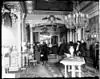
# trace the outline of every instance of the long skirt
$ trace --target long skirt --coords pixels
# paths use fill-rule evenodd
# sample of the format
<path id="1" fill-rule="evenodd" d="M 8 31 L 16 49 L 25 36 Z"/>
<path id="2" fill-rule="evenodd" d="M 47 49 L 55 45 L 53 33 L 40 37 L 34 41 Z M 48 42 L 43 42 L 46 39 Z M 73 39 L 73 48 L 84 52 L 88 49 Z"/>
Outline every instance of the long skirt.
<path id="1" fill-rule="evenodd" d="M 38 62 L 40 61 L 40 52 L 35 52 L 35 57 Z"/>

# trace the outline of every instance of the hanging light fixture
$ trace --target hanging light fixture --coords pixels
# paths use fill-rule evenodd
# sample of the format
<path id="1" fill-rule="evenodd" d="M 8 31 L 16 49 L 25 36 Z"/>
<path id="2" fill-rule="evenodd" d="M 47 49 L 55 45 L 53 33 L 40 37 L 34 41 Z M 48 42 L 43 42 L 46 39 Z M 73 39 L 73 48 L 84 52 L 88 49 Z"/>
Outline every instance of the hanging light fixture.
<path id="1" fill-rule="evenodd" d="M 73 7 L 73 12 L 72 13 L 67 15 L 66 17 L 65 15 L 66 27 L 69 28 L 80 28 L 87 27 L 88 23 L 89 19 L 88 21 L 88 14 L 83 13 L 79 11 L 81 9 L 79 8 L 80 6 L 78 1 L 76 1 Z M 77 9 L 77 7 L 78 7 L 78 8 Z"/>

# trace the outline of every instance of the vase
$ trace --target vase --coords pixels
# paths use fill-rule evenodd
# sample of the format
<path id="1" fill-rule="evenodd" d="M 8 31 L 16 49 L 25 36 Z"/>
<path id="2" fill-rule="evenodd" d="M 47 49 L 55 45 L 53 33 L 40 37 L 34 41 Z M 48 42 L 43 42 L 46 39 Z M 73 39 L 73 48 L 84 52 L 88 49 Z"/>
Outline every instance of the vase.
<path id="1" fill-rule="evenodd" d="M 72 58 L 74 55 L 74 47 L 72 46 L 71 45 L 69 49 L 71 56 Z"/>

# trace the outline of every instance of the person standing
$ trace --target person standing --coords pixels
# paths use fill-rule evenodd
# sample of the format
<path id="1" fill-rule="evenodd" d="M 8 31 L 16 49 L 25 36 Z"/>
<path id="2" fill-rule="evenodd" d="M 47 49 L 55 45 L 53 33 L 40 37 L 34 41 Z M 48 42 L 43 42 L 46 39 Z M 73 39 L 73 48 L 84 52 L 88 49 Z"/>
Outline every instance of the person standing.
<path id="1" fill-rule="evenodd" d="M 59 50 L 59 57 L 60 55 L 62 60 L 65 56 L 64 53 L 69 53 L 68 47 L 69 49 L 69 47 L 65 40 L 62 40 L 64 41 L 60 44 L 59 48 L 58 52 Z"/>
<path id="2" fill-rule="evenodd" d="M 76 54 L 75 52 L 76 56 L 80 56 L 81 52 L 80 53 L 81 42 L 79 41 L 77 41 L 76 50 L 75 48 Z"/>
<path id="3" fill-rule="evenodd" d="M 37 63 L 40 63 L 40 49 L 39 44 L 38 42 L 35 46 L 35 58 L 37 61 Z"/>
<path id="4" fill-rule="evenodd" d="M 41 48 L 41 61 L 44 63 L 42 64 L 46 64 L 48 60 L 48 51 L 49 53 L 47 45 L 44 41 L 43 44 Z"/>

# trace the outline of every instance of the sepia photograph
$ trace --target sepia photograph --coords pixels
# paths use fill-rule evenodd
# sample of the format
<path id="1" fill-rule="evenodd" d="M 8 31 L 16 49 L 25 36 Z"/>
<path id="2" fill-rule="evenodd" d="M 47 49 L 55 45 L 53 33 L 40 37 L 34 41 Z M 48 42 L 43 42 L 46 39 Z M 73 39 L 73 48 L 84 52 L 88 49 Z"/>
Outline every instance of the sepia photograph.
<path id="1" fill-rule="evenodd" d="M 14 1 L 8 1 L 4 0 L 1 9 L 1 38 L 2 42 L 1 49 L 1 68 L 2 78 L 79 78 L 100 77 L 100 73 L 99 69 L 100 65 L 100 52 L 99 54 L 100 46 L 99 48 L 100 42 L 100 34 L 99 32 L 100 28 L 99 24 L 100 24 L 99 16 L 100 4 L 99 0 L 95 1 L 96 0 L 86 0 L 88 1 L 82 0 L 36 0 Z"/>

